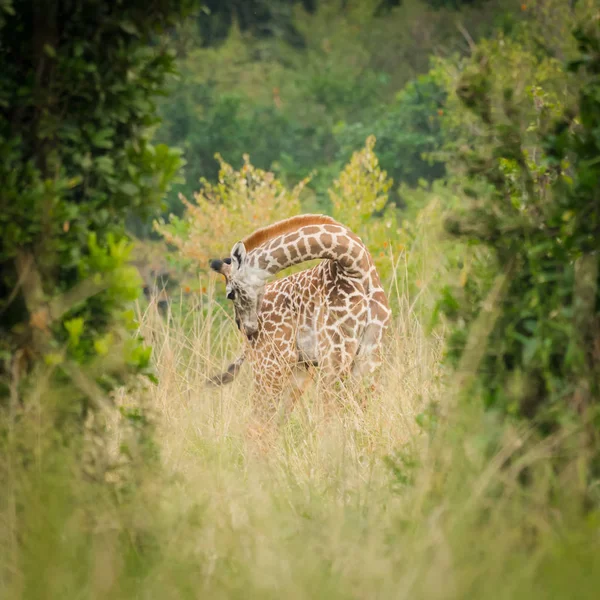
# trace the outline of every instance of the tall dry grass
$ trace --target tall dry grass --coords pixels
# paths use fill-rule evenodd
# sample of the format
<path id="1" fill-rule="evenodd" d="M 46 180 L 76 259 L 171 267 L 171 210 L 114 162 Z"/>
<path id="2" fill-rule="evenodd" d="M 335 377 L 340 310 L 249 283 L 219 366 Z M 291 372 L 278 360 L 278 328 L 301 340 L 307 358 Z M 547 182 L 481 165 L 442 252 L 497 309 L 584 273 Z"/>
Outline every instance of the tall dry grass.
<path id="1" fill-rule="evenodd" d="M 376 396 L 355 398 L 340 394 L 337 410 L 326 413 L 318 395 L 319 386 L 313 385 L 292 412 L 289 422 L 279 429 L 268 452 L 271 461 L 290 441 L 289 436 L 299 436 L 306 453 L 305 459 L 313 464 L 320 463 L 309 452 L 322 452 L 321 444 L 330 445 L 330 440 L 335 439 L 335 448 L 356 454 L 367 451 L 379 456 L 413 440 L 419 430 L 414 418 L 427 405 L 439 399 L 441 387 L 441 357 L 443 338 L 440 330 L 430 334 L 426 332 L 415 311 L 415 307 L 401 289 L 394 287 L 389 292 L 395 297 L 396 315 L 387 335 L 384 365 L 379 374 L 379 392 Z M 140 314 L 141 334 L 152 344 L 159 385 L 152 389 L 152 406 L 160 416 L 160 431 L 166 441 L 172 433 L 180 446 L 183 442 L 181 427 L 190 427 L 207 443 L 220 443 L 224 437 L 237 440 L 249 451 L 253 443 L 244 433 L 251 417 L 250 392 L 252 381 L 250 367 L 245 365 L 234 383 L 214 390 L 205 387 L 208 376 L 223 369 L 243 349 L 243 341 L 221 305 L 214 301 L 214 286 L 209 285 L 208 299 L 200 299 L 195 305 L 171 306 L 165 315 L 160 314 L 152 302 Z"/>
<path id="2" fill-rule="evenodd" d="M 206 375 L 220 369 L 240 349 L 236 329 L 215 299 L 214 287 L 194 306 L 173 303 L 164 317 L 153 302 L 140 309 L 140 331 L 153 345 L 158 384 L 142 386 L 132 394 L 120 393 L 115 400 L 122 408 L 144 406 L 153 421 L 160 465 L 137 463 L 131 488 L 93 486 L 76 476 L 77 457 L 62 461 L 41 456 L 38 469 L 14 475 L 0 497 L 0 597 L 14 599 L 71 598 L 152 599 L 307 598 L 348 599 L 595 598 L 600 587 L 600 514 L 583 501 L 590 496 L 587 460 L 577 430 L 536 442 L 527 426 L 502 422 L 485 410 L 475 392 L 468 398 L 450 395 L 454 375 L 442 368 L 443 330 L 428 332 L 424 322 L 433 271 L 441 262 L 439 246 L 420 241 L 414 255 L 409 252 L 394 262 L 396 273 L 390 291 L 395 306 L 379 391 L 366 399 L 348 398 L 332 411 L 324 410 L 317 388 L 310 388 L 287 422 L 265 441 L 251 434 L 250 374 L 246 368 L 232 385 L 213 391 L 204 386 Z M 114 450 L 130 442 L 121 421 L 107 422 Z M 408 293 L 408 278 L 423 280 L 418 296 Z"/>
<path id="3" fill-rule="evenodd" d="M 152 303 L 141 315 L 141 331 L 153 344 L 159 384 L 150 391 L 165 472 L 176 475 L 175 493 L 166 500 L 173 515 L 201 509 L 203 526 L 175 528 L 169 546 L 195 558 L 198 580 L 198 597 L 322 597 L 373 597 L 373 592 L 391 597 L 397 582 L 392 576 L 399 556 L 389 551 L 395 516 L 390 507 L 401 502 L 392 492 L 392 471 L 386 459 L 402 450 L 410 463 L 425 447 L 427 437 L 415 419 L 429 404 L 442 399 L 441 359 L 442 336 L 426 334 L 407 298 L 397 298 L 399 308 L 389 334 L 379 392 L 366 400 L 342 396 L 336 408 L 325 410 L 316 386 L 310 387 L 287 421 L 266 438 L 252 435 L 250 425 L 253 421 L 250 390 L 251 374 L 246 367 L 233 384 L 213 391 L 205 388 L 206 376 L 221 368 L 236 352 L 240 343 L 232 325 L 215 302 L 200 304 L 185 314 L 160 315 Z"/>

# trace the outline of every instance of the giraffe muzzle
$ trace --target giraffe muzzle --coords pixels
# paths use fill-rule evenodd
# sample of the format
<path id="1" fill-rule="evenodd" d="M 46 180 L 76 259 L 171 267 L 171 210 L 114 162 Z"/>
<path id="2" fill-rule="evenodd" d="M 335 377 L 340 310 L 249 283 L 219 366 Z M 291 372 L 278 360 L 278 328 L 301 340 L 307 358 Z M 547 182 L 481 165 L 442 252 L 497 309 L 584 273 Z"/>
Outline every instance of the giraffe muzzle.
<path id="1" fill-rule="evenodd" d="M 248 338 L 252 338 L 256 336 L 258 332 L 258 325 L 256 324 L 242 324 L 241 330 Z"/>
<path id="2" fill-rule="evenodd" d="M 258 328 L 256 327 L 251 328 L 245 327 L 243 330 L 244 334 L 250 339 L 255 337 L 258 333 Z"/>
<path id="3" fill-rule="evenodd" d="M 240 318 L 236 317 L 235 319 L 236 325 L 243 334 L 250 339 L 256 336 L 258 332 L 258 324 L 247 323 L 243 323 Z"/>

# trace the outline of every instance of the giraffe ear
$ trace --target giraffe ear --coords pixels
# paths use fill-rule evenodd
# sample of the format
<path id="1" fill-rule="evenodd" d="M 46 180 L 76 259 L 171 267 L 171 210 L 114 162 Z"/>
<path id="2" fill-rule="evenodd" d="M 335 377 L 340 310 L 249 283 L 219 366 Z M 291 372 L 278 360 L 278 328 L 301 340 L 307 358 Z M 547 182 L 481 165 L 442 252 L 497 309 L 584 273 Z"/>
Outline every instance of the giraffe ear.
<path id="1" fill-rule="evenodd" d="M 247 253 L 244 244 L 240 241 L 235 244 L 231 250 L 232 266 L 235 269 L 240 269 L 244 265 L 246 258 Z"/>

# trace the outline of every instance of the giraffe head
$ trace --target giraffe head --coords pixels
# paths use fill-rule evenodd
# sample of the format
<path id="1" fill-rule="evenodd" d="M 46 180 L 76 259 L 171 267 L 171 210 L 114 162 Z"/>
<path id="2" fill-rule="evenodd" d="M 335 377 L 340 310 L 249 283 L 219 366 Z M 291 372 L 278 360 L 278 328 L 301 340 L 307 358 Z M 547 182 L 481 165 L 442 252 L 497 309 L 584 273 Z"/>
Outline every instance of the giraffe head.
<path id="1" fill-rule="evenodd" d="M 225 277 L 227 298 L 233 301 L 236 321 L 239 329 L 246 335 L 250 337 L 258 333 L 258 315 L 264 294 L 265 283 L 269 273 L 250 264 L 247 257 L 246 247 L 243 242 L 237 242 L 232 248 L 231 257 L 223 260 L 212 260 L 210 264 L 211 268 Z"/>

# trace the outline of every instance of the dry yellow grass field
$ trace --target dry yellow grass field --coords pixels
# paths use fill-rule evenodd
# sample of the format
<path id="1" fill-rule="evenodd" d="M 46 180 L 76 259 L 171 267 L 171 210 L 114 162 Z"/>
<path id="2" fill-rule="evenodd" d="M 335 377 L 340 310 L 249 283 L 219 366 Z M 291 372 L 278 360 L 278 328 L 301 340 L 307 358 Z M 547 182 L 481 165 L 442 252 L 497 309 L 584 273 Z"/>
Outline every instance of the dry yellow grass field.
<path id="1" fill-rule="evenodd" d="M 311 387 L 286 424 L 259 439 L 253 434 L 250 400 L 251 374 L 245 369 L 233 384 L 214 391 L 204 388 L 205 378 L 237 353 L 239 341 L 234 327 L 213 301 L 187 313 L 160 317 L 151 303 L 141 317 L 142 331 L 153 342 L 159 384 L 150 391 L 164 470 L 169 476 L 161 493 L 161 560 L 144 581 L 145 597 L 204 598 L 565 598 L 576 581 L 578 598 L 594 597 L 598 562 L 597 553 L 590 552 L 596 529 L 583 519 L 576 506 L 585 487 L 578 473 L 585 458 L 574 456 L 561 473 L 552 473 L 543 460 L 572 446 L 564 437 L 530 445 L 527 428 L 499 424 L 483 411 L 477 398 L 470 402 L 453 397 L 442 366 L 443 332 L 427 333 L 402 290 L 392 290 L 396 313 L 390 332 L 379 391 L 366 399 L 342 395 L 336 409 L 324 410 L 317 387 Z M 525 490 L 517 482 L 523 464 L 531 468 L 532 484 Z M 519 468 L 505 467 L 512 460 Z"/>
<path id="2" fill-rule="evenodd" d="M 318 385 L 311 386 L 284 426 L 269 429 L 260 437 L 253 435 L 249 369 L 244 369 L 233 384 L 213 391 L 205 387 L 206 376 L 222 366 L 222 356 L 233 356 L 241 342 L 231 331 L 236 327 L 220 318 L 218 305 L 200 306 L 185 316 L 160 317 L 151 303 L 141 319 L 143 334 L 153 342 L 159 385 L 151 391 L 165 471 L 177 474 L 176 497 L 168 501 L 185 504 L 174 512 L 199 506 L 207 526 L 193 532 L 187 526 L 173 532 L 173 548 L 185 547 L 197 557 L 201 588 L 208 598 L 237 592 L 256 597 L 393 597 L 399 591 L 400 557 L 409 562 L 415 557 L 389 552 L 391 541 L 384 532 L 393 530 L 397 515 L 392 506 L 404 503 L 393 491 L 393 473 L 385 459 L 401 451 L 406 455 L 407 478 L 412 478 L 412 460 L 425 449 L 427 436 L 417 424 L 416 416 L 442 396 L 441 367 L 442 338 L 438 335 L 427 336 L 407 301 L 401 302 L 389 334 L 379 392 L 365 400 L 341 394 L 337 405 L 326 410 L 320 401 Z M 223 580 L 223 567 L 237 574 L 230 582 Z"/>
<path id="3" fill-rule="evenodd" d="M 456 395 L 455 376 L 444 364 L 444 327 L 427 331 L 422 320 L 435 293 L 428 288 L 438 266 L 443 268 L 439 247 L 417 239 L 414 249 L 393 261 L 396 271 L 390 291 L 394 312 L 379 389 L 367 398 L 343 394 L 336 408 L 325 410 L 317 387 L 311 387 L 286 424 L 259 439 L 253 430 L 248 368 L 231 385 L 216 390 L 204 387 L 207 375 L 218 371 L 240 348 L 236 328 L 217 301 L 213 279 L 206 297 L 193 307 L 174 302 L 163 317 L 153 301 L 139 308 L 140 331 L 151 345 L 158 383 L 141 385 L 135 393 L 117 393 L 116 402 L 122 409 L 143 406 L 152 423 L 158 463 L 144 462 L 121 418 L 107 421 L 113 451 L 126 447 L 134 468 L 125 479 L 135 485 L 97 486 L 81 481 L 76 462 L 55 463 L 39 453 L 39 468 L 26 477 L 11 467 L 12 455 L 3 458 L 9 478 L 0 509 L 0 597 L 14 599 L 72 598 L 115 599 L 281 599 L 349 599 L 596 598 L 600 583 L 597 512 L 585 509 L 587 461 L 576 431 L 536 442 L 526 425 L 504 423 L 485 410 L 476 392 Z M 43 432 L 35 427 L 52 391 L 32 398 L 28 425 L 16 425 L 11 435 L 28 435 L 43 442 Z M 410 277 L 422 280 L 416 300 L 408 294 L 406 283 Z M 548 457 L 563 456 L 561 468 L 552 467 Z M 529 480 L 523 485 L 524 466 Z"/>

